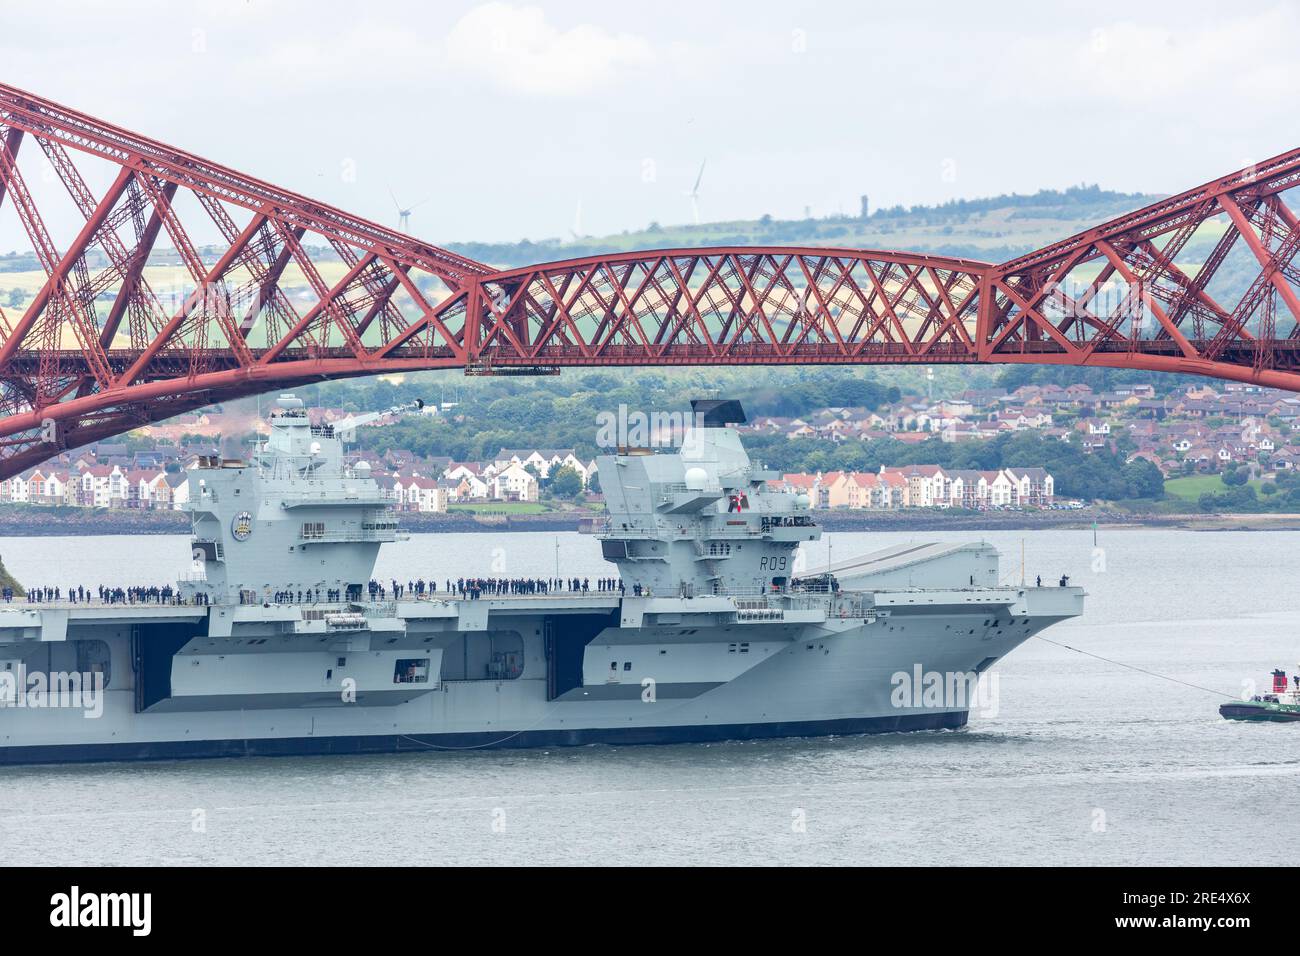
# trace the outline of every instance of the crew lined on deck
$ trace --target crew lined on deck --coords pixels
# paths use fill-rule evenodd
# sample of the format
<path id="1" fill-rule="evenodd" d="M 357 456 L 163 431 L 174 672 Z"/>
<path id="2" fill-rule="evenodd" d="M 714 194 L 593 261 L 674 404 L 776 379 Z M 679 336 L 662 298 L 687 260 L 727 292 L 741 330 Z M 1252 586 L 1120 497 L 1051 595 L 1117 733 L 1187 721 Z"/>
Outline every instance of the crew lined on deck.
<path id="1" fill-rule="evenodd" d="M 591 578 L 523 578 L 461 577 L 454 580 L 445 578 L 445 590 L 439 593 L 436 580 L 412 579 L 404 584 L 393 578 L 387 586 L 374 579 L 369 582 L 367 589 L 370 601 L 405 599 L 423 599 L 441 593 L 475 600 L 483 596 L 528 596 L 566 593 L 587 594 L 593 589 Z M 28 603 L 113 604 L 209 605 L 211 596 L 200 591 L 185 597 L 171 584 L 160 586 L 99 587 L 94 592 L 82 586 L 64 588 L 60 586 L 31 588 L 26 592 L 25 599 Z M 313 587 L 276 590 L 263 598 L 252 597 L 253 603 L 297 604 L 338 603 L 360 598 L 360 588 L 345 596 L 343 589 Z M 627 593 L 621 578 L 596 578 L 594 589 L 600 593 Z M 16 595 L 12 587 L 4 587 L 0 592 L 0 599 L 11 604 Z"/>
<path id="2" fill-rule="evenodd" d="M 158 586 L 107 587 L 100 585 L 95 593 L 82 586 L 64 588 L 60 586 L 31 588 L 26 593 L 26 603 L 54 603 L 87 604 L 96 598 L 101 604 L 157 604 L 208 603 L 206 594 L 197 594 L 188 601 L 184 600 L 172 584 Z M 13 602 L 14 590 L 10 587 L 4 587 L 2 594 L 5 602 Z"/>

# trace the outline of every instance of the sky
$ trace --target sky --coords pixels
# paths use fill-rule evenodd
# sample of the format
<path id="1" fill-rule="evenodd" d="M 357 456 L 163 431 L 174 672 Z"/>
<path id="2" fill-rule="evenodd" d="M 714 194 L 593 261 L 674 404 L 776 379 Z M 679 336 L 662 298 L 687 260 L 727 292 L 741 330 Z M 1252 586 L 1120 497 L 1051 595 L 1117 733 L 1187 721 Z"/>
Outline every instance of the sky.
<path id="1" fill-rule="evenodd" d="M 697 208 L 703 220 L 856 213 L 863 193 L 875 209 L 1091 183 L 1126 192 L 1176 192 L 1298 145 L 1294 91 L 1300 87 L 1300 4 L 1289 2 L 1016 3 L 916 2 L 533 2 L 162 0 L 5 0 L 0 7 L 0 80 L 363 216 L 397 226 L 395 202 L 412 207 L 411 232 L 430 242 L 569 238 L 692 220 L 690 189 L 704 163 Z M 0 246 L 13 215 L 0 210 Z"/>

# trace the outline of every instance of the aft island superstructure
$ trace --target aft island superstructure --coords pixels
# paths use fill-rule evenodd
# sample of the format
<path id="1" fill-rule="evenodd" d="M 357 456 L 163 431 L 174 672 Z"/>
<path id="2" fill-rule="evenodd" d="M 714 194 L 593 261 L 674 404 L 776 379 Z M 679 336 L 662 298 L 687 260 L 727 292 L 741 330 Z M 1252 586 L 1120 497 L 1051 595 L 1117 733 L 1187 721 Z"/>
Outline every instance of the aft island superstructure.
<path id="1" fill-rule="evenodd" d="M 270 420 L 270 435 L 248 460 L 208 459 L 190 474 L 194 564 L 171 603 L 0 604 L 0 762 L 389 751 L 694 741 L 955 728 L 968 722 L 969 701 L 899 694 L 899 674 L 978 675 L 1043 627 L 1082 613 L 1081 589 L 999 584 L 998 553 L 986 544 L 905 546 L 819 568 L 805 568 L 800 547 L 821 537 L 807 498 L 771 489 L 771 475 L 750 461 L 735 427 L 745 415 L 734 401 L 695 402 L 695 421 L 672 452 L 620 449 L 597 460 L 608 515 L 596 529 L 601 551 L 622 582 L 610 590 L 465 595 L 439 590 L 404 596 L 377 593 L 370 583 L 380 547 L 401 535 L 391 503 L 365 465 L 347 466 L 341 441 L 329 426 L 313 426 L 298 400 L 286 396 Z M 32 697 L 30 674 L 101 691 L 93 708 Z"/>

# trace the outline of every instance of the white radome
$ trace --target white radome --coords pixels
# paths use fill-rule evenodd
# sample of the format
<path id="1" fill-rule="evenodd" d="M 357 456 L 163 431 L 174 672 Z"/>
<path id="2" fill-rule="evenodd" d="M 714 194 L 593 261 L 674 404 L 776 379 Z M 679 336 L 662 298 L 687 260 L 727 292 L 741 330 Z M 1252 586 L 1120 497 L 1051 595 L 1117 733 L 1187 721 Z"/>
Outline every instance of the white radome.
<path id="1" fill-rule="evenodd" d="M 686 470 L 684 482 L 687 490 L 698 491 L 704 490 L 708 480 L 708 473 L 704 468 L 698 467 L 693 467 Z"/>

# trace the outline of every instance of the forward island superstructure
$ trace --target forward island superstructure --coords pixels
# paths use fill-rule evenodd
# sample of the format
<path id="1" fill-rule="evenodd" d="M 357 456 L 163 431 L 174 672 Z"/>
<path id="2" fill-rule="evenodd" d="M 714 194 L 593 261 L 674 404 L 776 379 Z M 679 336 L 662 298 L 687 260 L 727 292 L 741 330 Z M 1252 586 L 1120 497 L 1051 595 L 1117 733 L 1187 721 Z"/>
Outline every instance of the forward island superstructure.
<path id="1" fill-rule="evenodd" d="M 399 597 L 377 591 L 371 581 L 379 548 L 401 536 L 390 502 L 364 465 L 347 466 L 341 441 L 328 426 L 312 426 L 299 400 L 286 396 L 270 420 L 270 436 L 248 460 L 208 459 L 190 475 L 194 565 L 169 603 L 0 604 L 0 763 L 234 755 L 371 752 L 606 743 L 655 743 L 953 728 L 966 724 L 972 702 L 949 694 L 899 693 L 914 674 L 976 677 L 1038 630 L 1082 612 L 1081 589 L 1000 584 L 997 551 L 985 544 L 904 546 L 808 569 L 800 547 L 821 537 L 806 497 L 771 490 L 771 475 L 750 461 L 735 427 L 745 415 L 736 401 L 701 401 L 678 449 L 663 453 L 627 448 L 597 459 L 608 514 L 596 530 L 600 549 L 621 583 L 603 592 L 558 588 L 518 593 L 465 594 L 436 590 Z M 31 674 L 70 693 L 34 697 Z"/>

